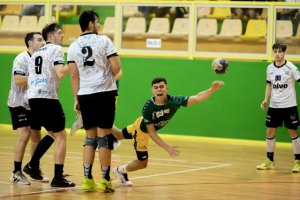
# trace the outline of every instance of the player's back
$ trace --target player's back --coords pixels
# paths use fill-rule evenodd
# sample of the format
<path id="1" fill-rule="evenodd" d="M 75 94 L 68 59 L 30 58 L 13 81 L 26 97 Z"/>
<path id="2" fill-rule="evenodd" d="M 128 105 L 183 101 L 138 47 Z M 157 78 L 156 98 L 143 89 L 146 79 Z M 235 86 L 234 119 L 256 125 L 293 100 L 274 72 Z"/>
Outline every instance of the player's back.
<path id="1" fill-rule="evenodd" d="M 78 93 L 79 95 L 96 93 L 99 92 L 115 90 L 117 89 L 113 73 L 112 73 L 108 58 L 112 55 L 116 54 L 115 49 L 110 39 L 106 36 L 100 36 L 93 33 L 87 33 L 83 34 L 73 42 L 70 46 L 68 50 L 68 62 L 75 62 L 77 66 L 79 72 L 80 80 L 80 88 Z"/>
<path id="2" fill-rule="evenodd" d="M 28 98 L 39 98 L 58 99 L 57 93 L 59 84 L 59 80 L 54 69 L 54 66 L 60 64 L 64 64 L 64 56 L 63 51 L 61 46 L 50 43 L 48 43 L 36 51 L 32 56 L 31 60 L 32 64 L 29 68 L 29 75 L 28 82 L 29 86 L 28 91 Z"/>

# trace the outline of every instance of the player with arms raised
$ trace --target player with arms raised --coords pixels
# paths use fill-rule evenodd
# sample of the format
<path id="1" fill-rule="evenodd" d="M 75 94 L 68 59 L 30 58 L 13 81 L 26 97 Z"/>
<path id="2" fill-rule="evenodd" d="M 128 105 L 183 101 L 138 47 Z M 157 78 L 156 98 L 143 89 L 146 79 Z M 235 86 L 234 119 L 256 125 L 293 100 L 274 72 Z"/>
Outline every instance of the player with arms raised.
<path id="1" fill-rule="evenodd" d="M 152 92 L 154 96 L 147 101 L 142 110 L 142 116 L 137 119 L 134 124 L 128 126 L 121 130 L 116 127 L 113 128 L 113 134 L 118 139 L 132 139 L 138 160 L 135 160 L 126 165 L 116 167 L 113 171 L 114 175 L 119 178 L 122 185 L 127 186 L 132 186 L 132 183 L 128 179 L 127 173 L 141 169 L 146 168 L 148 163 L 148 142 L 150 138 L 158 145 L 166 151 L 168 152 L 171 157 L 177 157 L 180 153 L 177 148 L 169 145 L 155 132 L 164 127 L 172 118 L 180 107 L 183 106 L 188 107 L 205 100 L 225 84 L 221 81 L 214 81 L 209 89 L 200 92 L 192 96 L 172 96 L 168 94 L 167 80 L 162 77 L 157 77 L 152 80 Z"/>

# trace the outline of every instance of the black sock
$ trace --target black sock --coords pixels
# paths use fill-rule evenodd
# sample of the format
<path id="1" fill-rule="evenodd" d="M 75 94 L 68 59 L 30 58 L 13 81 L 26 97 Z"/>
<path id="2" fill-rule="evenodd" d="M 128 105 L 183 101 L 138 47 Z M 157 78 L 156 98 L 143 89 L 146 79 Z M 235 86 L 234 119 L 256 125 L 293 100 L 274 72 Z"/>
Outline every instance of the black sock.
<path id="1" fill-rule="evenodd" d="M 16 171 L 21 171 L 22 162 L 14 161 L 14 169 L 13 173 L 18 172 Z"/>
<path id="2" fill-rule="evenodd" d="M 101 167 L 102 173 L 102 177 L 103 177 L 108 181 L 110 181 L 110 166 L 106 167 Z"/>
<path id="3" fill-rule="evenodd" d="M 87 178 L 92 179 L 93 178 L 92 173 L 92 164 L 85 164 L 83 165 L 84 169 L 84 176 L 89 177 Z"/>
<path id="4" fill-rule="evenodd" d="M 274 152 L 267 152 L 267 157 L 271 160 L 269 161 L 274 161 Z"/>
<path id="5" fill-rule="evenodd" d="M 295 160 L 300 160 L 300 154 L 294 154 L 295 156 Z"/>
<path id="6" fill-rule="evenodd" d="M 59 179 L 63 178 L 63 170 L 64 164 L 55 164 L 54 177 Z"/>
<path id="7" fill-rule="evenodd" d="M 42 138 L 42 139 L 39 143 L 30 161 L 30 163 L 31 167 L 36 168 L 40 167 L 39 166 L 39 162 L 41 158 L 45 153 L 51 146 L 53 144 L 54 140 L 51 136 L 47 135 L 46 136 Z"/>

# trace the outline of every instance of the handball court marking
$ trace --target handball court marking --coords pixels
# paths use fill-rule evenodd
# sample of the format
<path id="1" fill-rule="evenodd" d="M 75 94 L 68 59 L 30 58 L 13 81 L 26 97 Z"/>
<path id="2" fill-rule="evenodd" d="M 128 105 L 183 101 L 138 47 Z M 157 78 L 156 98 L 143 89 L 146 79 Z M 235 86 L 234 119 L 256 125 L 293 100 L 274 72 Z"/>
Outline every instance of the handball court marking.
<path id="1" fill-rule="evenodd" d="M 186 170 L 176 170 L 172 172 L 160 173 L 156 173 L 148 175 L 142 176 L 131 177 L 130 180 L 133 180 L 146 178 L 163 176 L 176 174 L 185 173 L 196 171 L 202 171 L 217 168 L 222 168 L 231 166 L 232 164 L 223 163 L 209 162 L 200 162 L 194 161 L 191 163 L 195 166 L 187 165 L 186 164 L 190 162 L 186 160 L 171 159 L 151 158 L 149 161 L 149 165 L 166 166 L 175 168 L 183 168 Z M 38 191 L 16 194 L 8 194 L 0 195 L 0 198 L 11 197 L 13 197 L 25 195 L 33 195 L 45 193 L 50 193 L 64 191 L 68 191 L 77 190 L 81 189 L 81 186 L 77 186 L 73 188 L 51 188 L 51 187 L 47 185 L 48 189 L 45 188 L 40 191 Z M 13 185 L 11 182 L 7 181 L 1 181 L 3 180 L 7 180 L 2 178 L 0 180 L 0 184 L 6 184 Z M 82 157 L 66 156 L 66 158 L 71 159 L 75 159 L 82 160 Z M 4 152 L 0 152 L 0 155 L 8 155 L 12 156 L 15 154 Z M 124 156 L 118 155 L 118 157 L 122 158 L 136 158 L 133 156 Z M 68 154 L 76 154 L 81 155 L 81 153 L 75 152 L 68 152 Z M 13 149 L 10 147 L 0 147 L 0 149 Z M 197 166 L 198 165 L 202 165 L 200 164 L 210 165 L 205 167 Z M 30 187 L 40 188 L 42 186 L 35 186 L 31 185 Z M 53 155 L 47 155 L 46 153 L 45 157 L 53 157 Z M 118 161 L 116 160 L 113 155 L 112 161 Z M 114 180 L 111 182 L 118 182 L 118 180 Z M 25 153 L 26 156 L 29 156 L 29 154 Z M 162 161 L 168 163 L 161 163 Z M 159 161 L 157 162 L 152 162 L 154 161 Z M 172 164 L 172 163 L 176 163 L 177 164 Z M 188 168 L 190 169 L 185 169 Z"/>

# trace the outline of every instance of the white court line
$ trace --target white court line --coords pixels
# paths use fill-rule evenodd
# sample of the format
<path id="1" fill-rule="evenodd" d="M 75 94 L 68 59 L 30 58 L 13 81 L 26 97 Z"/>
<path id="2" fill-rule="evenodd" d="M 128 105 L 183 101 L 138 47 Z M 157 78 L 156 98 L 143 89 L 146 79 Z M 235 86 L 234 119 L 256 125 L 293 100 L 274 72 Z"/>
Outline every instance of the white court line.
<path id="1" fill-rule="evenodd" d="M 231 164 L 224 164 L 220 165 L 207 167 L 199 167 L 194 169 L 178 171 L 165 173 L 156 174 L 144 176 L 140 176 L 132 178 L 130 178 L 130 180 L 135 179 L 147 178 L 152 177 L 161 176 L 177 174 L 181 173 L 185 173 L 195 171 L 201 171 L 209 169 L 218 168 L 227 167 L 233 165 Z"/>
<path id="2" fill-rule="evenodd" d="M 177 171 L 173 172 L 163 173 L 149 175 L 143 176 L 134 177 L 130 178 L 130 180 L 134 180 L 144 178 L 154 177 L 170 175 L 182 173 L 184 173 L 196 171 L 201 171 L 215 168 L 219 168 L 231 166 L 233 164 L 222 164 L 220 165 L 213 166 L 207 167 L 199 167 L 194 169 Z M 60 191 L 64 191 L 64 190 L 68 191 L 69 190 L 80 189 L 81 187 L 82 186 L 77 186 L 73 188 L 63 188 L 44 190 L 34 192 L 22 193 L 21 195 L 29 195 L 45 193 Z M 11 185 L 13 183 L 4 182 L 0 182 L 0 184 L 9 184 Z M 1 197 L 8 197 L 15 196 L 13 195 L 3 195 L 5 196 L 0 196 Z M 118 180 L 114 180 L 116 181 L 111 181 L 114 182 L 118 182 Z M 20 195 L 14 195 L 17 196 L 19 196 Z"/>
<path id="3" fill-rule="evenodd" d="M 177 162 L 184 163 L 189 161 L 186 160 L 170 159 L 154 158 L 151 157 L 151 160 L 165 161 L 172 162 Z M 117 157 L 127 158 L 136 159 L 136 156 L 126 156 L 116 155 L 112 155 L 116 157 L 119 156 Z M 67 154 L 73 154 L 82 156 L 82 153 L 75 152 L 71 152 L 67 151 Z M 4 152 L 0 152 L 0 154 L 9 155 L 13 155 L 13 153 Z M 7 147 L 0 147 L 1 150 L 1 148 L 4 149 L 9 149 L 13 150 L 13 148 Z M 75 158 L 73 157 L 67 156 L 66 158 Z M 26 155 L 30 155 L 27 153 L 23 154 Z M 54 151 L 51 151 L 51 153 L 54 153 Z"/>
<path id="4" fill-rule="evenodd" d="M 174 163 L 189 163 L 189 161 L 185 160 L 164 159 L 158 158 L 151 158 L 149 164 L 152 165 L 171 166 L 176 167 L 193 168 L 191 169 L 173 172 L 156 174 L 144 176 L 134 177 L 130 179 L 138 179 L 148 177 L 152 177 L 168 175 L 190 172 L 195 171 L 200 171 L 215 168 L 227 167 L 233 164 L 228 164 L 212 162 L 196 162 L 198 161 L 191 162 L 194 164 L 206 164 L 215 165 L 213 166 L 206 167 L 192 166 L 173 164 L 170 163 Z M 83 157 L 78 157 L 68 156 L 65 158 L 81 160 L 82 158 Z M 152 162 L 153 160 L 158 161 L 162 161 L 167 162 L 171 164 L 169 164 L 163 163 L 165 164 Z M 0 155 L 13 155 L 13 153 L 1 152 L 0 151 Z M 67 153 L 80 155 L 83 153 L 73 152 L 69 152 Z M 130 158 L 134 158 L 136 157 L 130 156 L 119 156 L 118 157 Z M 0 184 L 12 184 L 10 183 L 4 182 L 0 181 Z M 48 157 L 53 157 L 53 155 L 44 155 Z M 112 161 L 119 161 L 119 159 L 112 159 Z M 0 147 L 1 148 L 9 149 L 9 147 Z M 30 155 L 28 154 L 24 154 L 28 156 Z M 112 181 L 115 182 L 117 181 Z"/>
<path id="5" fill-rule="evenodd" d="M 12 147 L 0 147 L 0 149 L 15 149 Z"/>
<path id="6" fill-rule="evenodd" d="M 166 159 L 162 159 L 150 158 L 149 163 L 151 165 L 171 166 L 178 167 L 185 167 L 194 168 L 198 168 L 198 166 L 192 166 L 180 165 L 172 164 L 170 163 L 175 162 L 179 161 L 178 160 Z M 198 164 L 207 164 L 218 165 L 223 163 L 209 162 L 193 162 L 191 163 Z M 65 158 L 72 159 L 82 160 L 82 157 L 65 156 L 67 157 Z M 162 161 L 169 162 L 170 164 L 165 164 L 152 162 L 152 161 L 156 160 Z M 0 155 L 13 155 L 13 153 L 0 152 Z M 112 161 L 117 162 L 115 161 L 119 161 L 119 159 L 116 159 L 112 158 Z M 46 157 L 53 157 L 53 155 L 43 155 Z M 184 160 L 180 163 L 188 163 L 188 161 Z M 25 154 L 23 155 L 30 156 L 29 154 Z M 122 157 L 129 157 L 127 156 L 119 156 Z"/>
<path id="7" fill-rule="evenodd" d="M 171 175 L 177 174 L 190 172 L 197 171 L 201 171 L 215 168 L 219 168 L 231 166 L 233 164 L 222 164 L 218 163 L 202 162 L 194 162 L 197 163 L 215 164 L 219 164 L 218 165 L 207 167 L 197 167 L 193 169 L 177 171 L 173 172 L 162 173 L 149 175 L 143 176 L 134 177 L 130 178 L 130 180 L 134 180 L 138 179 L 154 177 L 162 176 Z M 52 189 L 44 190 L 33 192 L 23 193 L 19 195 L 9 195 L 0 196 L 0 198 L 5 197 L 10 197 L 24 195 L 30 195 L 46 193 L 61 191 L 70 191 L 76 189 L 80 189 L 81 187 L 82 186 L 77 186 L 73 188 L 64 188 Z M 13 183 L 4 182 L 0 181 L 0 184 L 11 184 Z M 171 166 L 173 165 L 161 164 L 155 164 L 158 165 L 162 165 Z M 111 181 L 113 182 L 117 182 L 120 180 L 114 180 L 116 181 Z M 179 165 L 174 165 L 177 166 L 181 166 Z M 186 167 L 188 166 L 183 166 Z M 153 164 L 152 162 L 151 164 Z"/>
<path id="8" fill-rule="evenodd" d="M 184 165 L 169 164 L 157 163 L 155 163 L 149 162 L 149 165 L 153 165 L 166 166 L 177 167 L 192 168 L 199 168 L 199 166 L 194 166 L 188 165 L 190 166 Z M 224 163 L 211 163 L 207 162 L 204 164 L 219 165 Z"/>
<path id="9" fill-rule="evenodd" d="M 216 164 L 217 165 L 222 163 L 212 162 L 201 162 L 203 161 L 199 162 L 196 161 L 191 163 L 198 164 Z"/>
<path id="10" fill-rule="evenodd" d="M 44 190 L 32 192 L 17 194 L 13 195 L 9 195 L 9 194 L 1 196 L 0 194 L 0 198 L 9 197 L 17 197 L 25 195 L 33 195 L 38 194 L 49 193 L 56 192 L 67 191 L 71 191 L 75 189 L 81 189 L 81 186 L 76 186 L 72 188 L 56 188 Z M 31 185 L 30 187 L 32 187 Z"/>
<path id="11" fill-rule="evenodd" d="M 154 158 L 152 156 L 149 160 L 161 161 L 173 163 L 172 162 L 184 163 L 188 163 L 190 161 L 184 160 L 172 159 Z M 136 159 L 136 157 L 134 156 L 126 156 L 116 155 L 112 155 L 112 161 L 119 161 L 119 159 L 113 159 L 117 157 L 125 158 L 129 158 Z M 82 153 L 72 152 L 67 152 L 67 154 L 75 154 L 80 155 L 80 157 L 68 156 L 66 156 L 66 158 L 77 159 L 82 159 Z M 15 153 L 4 152 L 0 152 L 0 155 L 12 155 Z M 43 156 L 52 157 L 54 156 L 52 155 L 47 155 L 47 154 Z M 192 162 L 198 164 L 202 163 L 206 163 L 204 162 Z M 26 156 L 30 156 L 30 154 L 28 153 L 23 154 Z M 207 163 L 216 164 L 220 164 L 218 163 L 209 162 Z M 54 153 L 52 150 L 50 153 Z"/>

